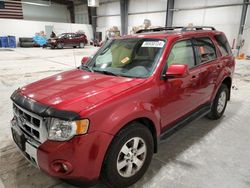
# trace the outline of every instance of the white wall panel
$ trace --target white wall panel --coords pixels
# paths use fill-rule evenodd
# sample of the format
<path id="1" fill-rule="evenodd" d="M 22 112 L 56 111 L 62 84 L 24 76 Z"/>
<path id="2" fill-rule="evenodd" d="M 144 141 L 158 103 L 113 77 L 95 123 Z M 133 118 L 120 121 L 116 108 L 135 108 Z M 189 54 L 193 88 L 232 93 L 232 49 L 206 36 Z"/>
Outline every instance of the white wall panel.
<path id="1" fill-rule="evenodd" d="M 242 6 L 234 6 L 230 7 L 226 7 L 206 9 L 196 10 L 187 10 L 174 12 L 173 25 L 178 26 L 189 25 L 187 24 L 192 23 L 195 25 L 202 25 L 213 26 L 217 29 L 225 33 L 229 41 L 230 45 L 232 45 L 233 39 L 237 39 L 240 21 L 241 16 Z M 238 3 L 243 3 L 239 0 L 229 0 L 225 1 L 219 0 L 192 0 L 192 2 L 183 0 L 175 0 L 175 8 L 187 8 L 203 6 L 207 6 L 223 4 Z"/>
<path id="2" fill-rule="evenodd" d="M 129 0 L 129 5 L 128 12 L 131 13 L 149 12 L 152 11 L 165 11 L 167 7 L 167 0 L 159 0 L 155 1 L 149 0 Z M 128 31 L 130 32 L 133 26 L 139 26 L 143 24 L 144 19 L 148 19 L 150 20 L 152 25 L 155 26 L 163 26 L 165 25 L 166 13 L 164 12 L 159 12 L 155 13 L 148 13 L 129 15 L 128 18 Z"/>
<path id="3" fill-rule="evenodd" d="M 50 6 L 39 6 L 26 4 L 22 4 L 23 10 L 23 15 L 25 20 L 45 21 L 60 22 L 70 22 L 70 15 L 66 5 L 53 4 Z M 47 2 L 39 0 L 35 3 L 48 4 L 48 2 Z M 31 1 L 29 2 L 33 2 L 35 1 Z"/>
<path id="4" fill-rule="evenodd" d="M 120 17 L 121 16 L 112 16 L 108 17 L 98 17 L 97 22 L 97 28 L 96 30 L 100 32 L 102 32 L 102 37 L 104 40 L 106 33 L 106 31 L 112 27 L 115 26 L 117 26 L 119 30 L 121 30 Z"/>
<path id="5" fill-rule="evenodd" d="M 153 13 L 143 14 L 129 15 L 128 18 L 128 32 L 130 32 L 134 26 L 138 26 L 143 24 L 144 19 L 148 19 L 151 20 L 151 24 L 154 26 L 165 26 L 165 21 L 166 13 L 164 12 L 162 13 Z"/>
<path id="6" fill-rule="evenodd" d="M 220 5 L 231 4 L 240 3 L 244 2 L 241 0 L 175 0 L 175 8 L 190 8 L 204 6 Z"/>
<path id="7" fill-rule="evenodd" d="M 133 13 L 140 12 L 153 11 L 166 10 L 167 4 L 167 0 L 157 0 L 151 1 L 153 0 L 129 0 L 129 4 L 128 11 Z"/>
<path id="8" fill-rule="evenodd" d="M 97 15 L 109 15 L 116 14 L 120 14 L 120 2 L 118 1 L 116 2 L 101 4 L 100 5 L 97 9 Z"/>
<path id="9" fill-rule="evenodd" d="M 114 26 L 116 26 L 120 29 L 121 29 L 121 25 L 120 16 L 108 16 L 106 17 L 98 17 L 97 20 L 97 31 L 102 32 L 102 38 L 105 39 L 105 35 L 107 30 Z M 114 2 L 110 3 L 100 4 L 100 5 L 97 9 L 97 16 L 104 15 L 113 15 L 120 14 L 120 2 L 118 1 L 119 2 Z"/>

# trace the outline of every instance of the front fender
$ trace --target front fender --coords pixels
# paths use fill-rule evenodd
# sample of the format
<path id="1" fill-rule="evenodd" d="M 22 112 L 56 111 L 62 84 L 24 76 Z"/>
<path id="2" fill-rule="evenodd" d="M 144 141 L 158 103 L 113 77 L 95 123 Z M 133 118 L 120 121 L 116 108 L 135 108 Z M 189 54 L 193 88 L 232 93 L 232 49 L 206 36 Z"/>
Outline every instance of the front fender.
<path id="1" fill-rule="evenodd" d="M 90 118 L 91 126 L 90 131 L 101 131 L 109 134 L 116 135 L 119 131 L 121 129 L 130 122 L 136 119 L 141 118 L 146 118 L 150 119 L 153 123 L 154 124 L 157 135 L 158 137 L 160 134 L 160 114 L 159 109 L 155 108 L 155 106 L 149 103 L 139 102 L 133 101 L 135 102 L 128 102 L 124 104 L 124 102 L 122 105 L 112 106 L 96 112 Z"/>

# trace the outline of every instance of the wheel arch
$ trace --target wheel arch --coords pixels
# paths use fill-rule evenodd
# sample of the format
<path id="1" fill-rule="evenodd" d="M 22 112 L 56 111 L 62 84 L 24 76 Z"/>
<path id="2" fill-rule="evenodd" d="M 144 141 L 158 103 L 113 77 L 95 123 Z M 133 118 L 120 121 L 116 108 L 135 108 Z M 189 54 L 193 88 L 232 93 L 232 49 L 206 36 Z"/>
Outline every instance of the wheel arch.
<path id="1" fill-rule="evenodd" d="M 122 129 L 129 125 L 130 123 L 134 122 L 138 122 L 142 124 L 149 129 L 152 135 L 154 143 L 154 153 L 157 153 L 158 146 L 158 142 L 156 128 L 153 121 L 150 119 L 146 117 L 142 117 L 135 119 L 126 124 L 123 128 L 122 126 Z"/>
<path id="2" fill-rule="evenodd" d="M 114 140 L 116 135 L 121 131 L 127 127 L 131 125 L 131 123 L 135 122 L 139 122 L 140 123 L 148 129 L 149 129 L 152 135 L 154 143 L 154 153 L 156 153 L 158 148 L 158 144 L 157 133 L 156 128 L 153 121 L 150 118 L 146 117 L 141 117 L 134 119 L 128 122 L 122 126 L 121 127 L 115 134 L 111 141 L 110 142 L 110 143 L 106 151 L 103 162 L 104 163 L 105 160 L 108 152 L 109 152 L 111 146 Z M 103 166 L 104 164 L 102 164 L 102 168 Z"/>
<path id="3" fill-rule="evenodd" d="M 230 100 L 231 96 L 231 92 L 232 82 L 232 78 L 228 76 L 229 77 L 224 78 L 224 81 L 223 79 L 222 84 L 224 84 L 228 87 L 229 93 L 228 100 Z"/>

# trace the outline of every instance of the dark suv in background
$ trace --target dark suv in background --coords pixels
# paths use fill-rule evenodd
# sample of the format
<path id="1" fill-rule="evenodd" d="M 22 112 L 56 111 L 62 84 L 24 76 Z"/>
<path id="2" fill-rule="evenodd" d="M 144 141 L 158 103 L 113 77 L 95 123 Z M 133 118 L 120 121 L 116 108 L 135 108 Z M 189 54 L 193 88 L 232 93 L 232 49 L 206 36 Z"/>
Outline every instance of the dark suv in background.
<path id="1" fill-rule="evenodd" d="M 52 48 L 52 49 L 56 48 L 61 49 L 65 47 L 77 47 L 84 48 L 84 47 L 88 42 L 86 35 L 82 33 L 63 33 L 54 38 L 49 39 L 48 42 L 48 46 Z"/>

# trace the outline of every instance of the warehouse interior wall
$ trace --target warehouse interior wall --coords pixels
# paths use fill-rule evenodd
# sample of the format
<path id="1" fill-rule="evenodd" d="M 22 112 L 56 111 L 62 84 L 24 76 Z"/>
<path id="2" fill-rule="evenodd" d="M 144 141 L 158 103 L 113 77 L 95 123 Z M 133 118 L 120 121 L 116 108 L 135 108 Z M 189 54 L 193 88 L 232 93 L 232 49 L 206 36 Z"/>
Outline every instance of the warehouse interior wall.
<path id="1" fill-rule="evenodd" d="M 0 23 L 1 27 L 0 32 L 0 36 L 6 36 L 10 35 L 12 36 L 16 36 L 17 40 L 20 37 L 32 37 L 34 36 L 36 32 L 45 31 L 45 26 L 52 26 L 54 31 L 57 35 L 66 32 L 76 32 L 80 30 L 84 31 L 88 39 L 88 40 L 92 38 L 93 38 L 93 33 L 92 26 L 88 24 L 74 24 L 70 23 L 50 22 L 31 21 L 25 20 L 5 19 L 0 19 Z"/>
<path id="2" fill-rule="evenodd" d="M 128 10 L 129 14 L 128 19 L 128 32 L 129 34 L 132 29 L 132 27 L 137 26 L 139 26 L 143 24 L 144 19 L 150 19 L 153 26 L 164 26 L 165 24 L 166 13 L 165 13 L 167 5 L 167 0 L 158 0 L 153 2 L 150 0 L 129 0 L 129 5 Z M 102 36 L 104 39 L 106 30 L 107 30 L 113 26 L 117 26 L 120 30 L 121 28 L 120 7 L 120 3 L 119 1 L 115 2 L 111 1 L 113 2 L 101 4 L 100 5 L 97 9 L 97 31 L 101 31 L 103 36 Z M 149 11 L 156 11 L 153 13 L 149 13 Z M 111 15 L 112 16 L 107 16 L 107 15 Z"/>
<path id="3" fill-rule="evenodd" d="M 86 24 L 90 23 L 89 22 L 88 11 L 88 6 L 86 4 L 82 4 L 80 5 L 76 5 L 74 6 L 75 16 L 75 23 Z"/>
<path id="4" fill-rule="evenodd" d="M 203 9 L 193 10 L 186 10 L 174 11 L 173 18 L 173 26 L 186 26 L 190 23 L 193 23 L 195 25 L 213 26 L 217 29 L 224 32 L 228 39 L 231 47 L 235 38 L 236 41 L 238 37 L 242 8 L 241 4 L 237 6 L 230 6 L 224 7 Z M 159 0 L 155 1 L 149 0 L 129 0 L 128 13 L 128 34 L 134 26 L 139 26 L 143 24 L 144 19 L 150 19 L 152 26 L 165 26 L 167 2 L 167 0 Z M 101 31 L 104 39 L 105 35 L 105 31 L 113 26 L 118 26 L 119 30 L 121 28 L 120 7 L 119 1 L 116 2 L 112 1 L 111 2 L 102 4 L 97 8 L 97 31 Z M 241 0 L 229 0 L 225 1 L 217 0 L 194 0 L 190 1 L 182 0 L 175 0 L 175 9 L 190 8 L 207 6 L 220 5 L 242 3 L 244 2 Z M 241 51 L 250 54 L 250 11 L 248 11 L 247 17 L 247 21 L 243 37 L 245 40 L 245 44 Z"/>
<path id="5" fill-rule="evenodd" d="M 129 5 L 128 10 L 129 14 L 128 19 L 128 32 L 130 32 L 134 26 L 139 26 L 143 24 L 144 19 L 149 19 L 151 22 L 152 26 L 164 26 L 165 24 L 166 14 L 167 4 L 167 0 L 159 0 L 155 1 L 149 0 L 129 0 Z"/>
<path id="6" fill-rule="evenodd" d="M 100 5 L 97 9 L 97 27 L 97 31 L 102 32 L 102 38 L 105 39 L 105 35 L 107 30 L 114 26 L 117 26 L 119 30 L 121 30 L 121 26 L 120 9 L 120 3 L 118 0 L 117 2 L 113 2 L 101 4 Z M 106 16 L 108 15 L 114 15 L 112 16 Z"/>
<path id="7" fill-rule="evenodd" d="M 178 11 L 174 12 L 173 21 L 174 26 L 184 25 L 188 25 L 189 23 L 193 23 L 194 25 L 209 26 L 214 26 L 218 30 L 223 31 L 226 35 L 229 41 L 230 45 L 232 45 L 234 39 L 237 39 L 239 30 L 242 6 L 232 6 L 228 7 L 225 7 L 205 9 L 195 10 L 188 10 Z M 229 0 L 225 1 L 213 0 L 192 0 L 192 4 L 188 1 L 182 0 L 175 0 L 175 7 L 176 9 L 206 6 L 218 5 L 234 3 L 242 3 L 242 0 Z"/>
<path id="8" fill-rule="evenodd" d="M 41 6 L 26 4 L 22 4 L 23 10 L 23 15 L 25 20 L 44 21 L 55 22 L 59 22 L 70 23 L 70 14 L 68 10 L 66 5 L 55 4 L 53 3 L 52 2 L 51 6 Z M 35 3 L 46 4 L 48 4 L 48 2 L 40 0 L 36 0 Z M 30 0 L 29 1 L 34 3 L 35 2 Z M 24 0 L 27 2 L 28 0 Z"/>

